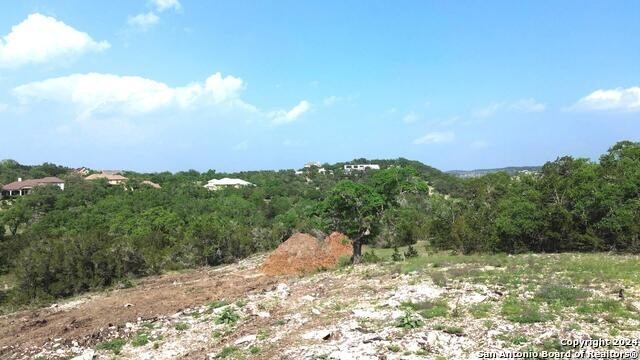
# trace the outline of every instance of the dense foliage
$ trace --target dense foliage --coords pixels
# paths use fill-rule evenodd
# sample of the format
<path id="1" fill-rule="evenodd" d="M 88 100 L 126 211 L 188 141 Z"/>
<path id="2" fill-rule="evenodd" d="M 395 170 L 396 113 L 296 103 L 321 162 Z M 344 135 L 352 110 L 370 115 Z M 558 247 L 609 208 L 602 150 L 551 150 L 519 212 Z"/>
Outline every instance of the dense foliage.
<path id="1" fill-rule="evenodd" d="M 0 273 L 14 272 L 18 282 L 9 299 L 18 302 L 69 295 L 91 289 L 126 283 L 128 278 L 161 272 L 165 270 L 226 263 L 253 253 L 271 249 L 296 231 L 316 232 L 342 231 L 355 241 L 358 250 L 363 243 L 387 247 L 411 244 L 423 239 L 431 248 L 452 250 L 460 253 L 481 252 L 514 252 L 605 251 L 640 252 L 640 143 L 620 142 L 603 155 L 599 162 L 563 157 L 544 165 L 538 174 L 517 174 L 497 173 L 462 180 L 417 162 L 404 159 L 379 161 L 353 160 L 381 164 L 382 170 L 343 174 L 340 164 L 324 167 L 334 170 L 334 175 L 322 174 L 311 168 L 302 176 L 290 171 L 261 171 L 219 175 L 216 171 L 142 174 L 129 172 L 127 186 L 110 186 L 104 181 L 86 181 L 64 168 L 50 164 L 31 167 L 8 161 L 0 162 L 0 181 L 7 182 L 23 177 L 60 176 L 67 182 L 64 192 L 55 187 L 40 187 L 27 196 L 4 200 L 0 212 L 0 250 Z M 202 186 L 209 178 L 236 177 L 255 183 L 255 187 L 209 191 Z M 162 185 L 161 190 L 146 186 L 141 180 L 150 180 Z"/>

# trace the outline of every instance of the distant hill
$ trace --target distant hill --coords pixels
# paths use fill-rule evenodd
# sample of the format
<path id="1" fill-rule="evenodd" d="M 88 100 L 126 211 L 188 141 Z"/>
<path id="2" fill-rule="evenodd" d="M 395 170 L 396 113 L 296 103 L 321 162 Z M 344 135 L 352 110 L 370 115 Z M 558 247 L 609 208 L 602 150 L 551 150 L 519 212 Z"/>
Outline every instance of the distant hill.
<path id="1" fill-rule="evenodd" d="M 521 172 L 539 172 L 542 166 L 521 166 L 519 167 L 509 167 L 489 169 L 462 170 L 455 170 L 447 171 L 448 174 L 454 175 L 458 177 L 476 177 L 481 176 L 492 173 L 501 172 L 506 172 L 511 175 Z"/>

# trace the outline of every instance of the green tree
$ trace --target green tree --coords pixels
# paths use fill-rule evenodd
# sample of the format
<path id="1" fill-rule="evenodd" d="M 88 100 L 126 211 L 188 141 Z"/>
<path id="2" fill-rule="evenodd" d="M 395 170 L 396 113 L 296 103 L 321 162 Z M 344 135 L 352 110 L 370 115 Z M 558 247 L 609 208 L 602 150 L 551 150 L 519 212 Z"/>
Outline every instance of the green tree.
<path id="1" fill-rule="evenodd" d="M 384 201 L 383 197 L 373 190 L 371 187 L 348 180 L 345 180 L 338 183 L 330 192 L 325 200 L 324 204 L 327 216 L 330 221 L 332 228 L 341 232 L 351 238 L 353 248 L 352 263 L 356 264 L 361 262 L 362 254 L 362 246 L 365 241 L 376 234 L 379 229 L 380 217 L 383 210 Z"/>

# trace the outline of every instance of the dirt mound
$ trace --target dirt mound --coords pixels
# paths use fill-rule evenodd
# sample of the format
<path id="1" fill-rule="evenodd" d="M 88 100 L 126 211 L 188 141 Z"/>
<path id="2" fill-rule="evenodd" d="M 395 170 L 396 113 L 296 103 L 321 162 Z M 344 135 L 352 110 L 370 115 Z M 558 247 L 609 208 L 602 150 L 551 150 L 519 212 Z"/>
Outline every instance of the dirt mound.
<path id="1" fill-rule="evenodd" d="M 294 234 L 269 255 L 262 268 L 263 272 L 268 275 L 274 275 L 293 274 L 314 271 L 320 269 L 336 268 L 339 258 L 345 256 L 351 256 L 352 252 L 351 244 L 348 240 L 345 235 L 338 232 L 334 232 L 323 240 L 319 240 L 310 234 L 298 233 Z"/>

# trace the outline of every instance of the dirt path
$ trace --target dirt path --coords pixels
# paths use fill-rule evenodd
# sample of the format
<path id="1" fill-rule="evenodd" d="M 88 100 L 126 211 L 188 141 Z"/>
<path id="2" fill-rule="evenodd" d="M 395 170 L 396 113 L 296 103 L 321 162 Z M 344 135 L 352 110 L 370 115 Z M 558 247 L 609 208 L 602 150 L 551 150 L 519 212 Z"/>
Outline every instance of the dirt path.
<path id="1" fill-rule="evenodd" d="M 90 346 L 100 341 L 102 332 L 113 326 L 122 327 L 129 322 L 135 322 L 138 318 L 153 319 L 161 315 L 172 314 L 182 309 L 191 307 L 222 298 L 234 300 L 247 294 L 267 288 L 277 282 L 277 278 L 263 276 L 257 269 L 258 264 L 262 263 L 264 257 L 254 257 L 239 263 L 219 268 L 204 268 L 183 273 L 177 273 L 145 278 L 133 288 L 116 290 L 84 296 L 61 305 L 15 313 L 0 317 L 0 358 L 21 358 L 35 352 L 45 344 L 54 340 L 66 345 L 76 342 L 81 346 Z"/>

